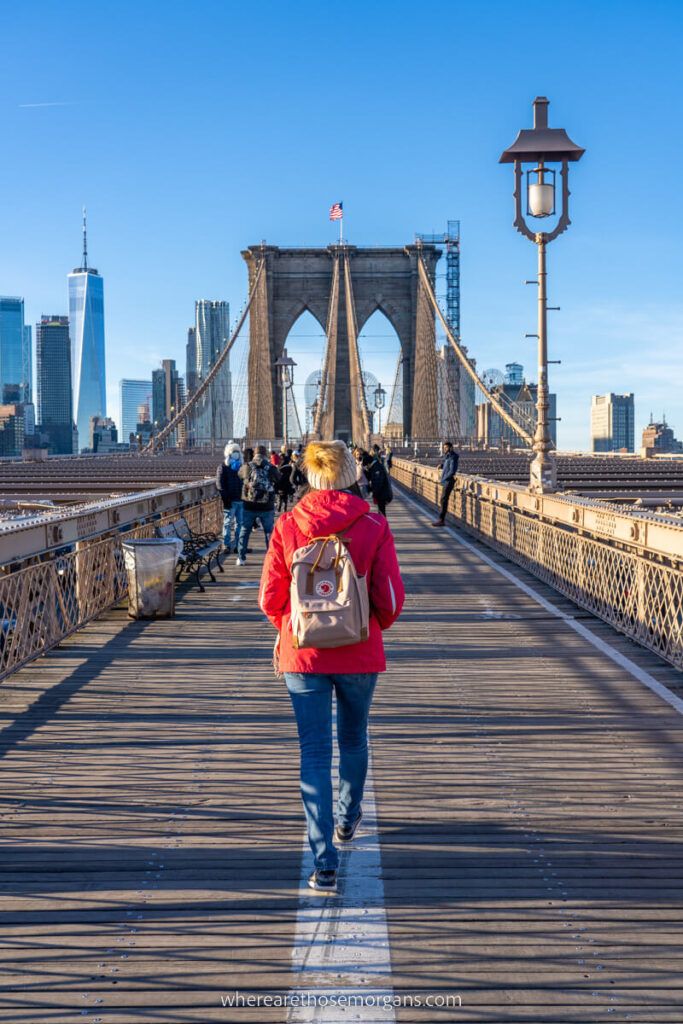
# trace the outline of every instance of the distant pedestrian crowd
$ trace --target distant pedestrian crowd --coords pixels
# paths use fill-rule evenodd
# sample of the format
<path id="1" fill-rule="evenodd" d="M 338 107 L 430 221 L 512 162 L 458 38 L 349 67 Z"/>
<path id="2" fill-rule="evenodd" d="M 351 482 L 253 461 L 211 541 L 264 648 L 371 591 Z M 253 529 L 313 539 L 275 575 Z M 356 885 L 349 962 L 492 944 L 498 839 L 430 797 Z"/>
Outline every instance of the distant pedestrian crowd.
<path id="1" fill-rule="evenodd" d="M 230 442 L 225 446 L 224 460 L 217 468 L 216 483 L 223 502 L 224 516 L 223 542 L 225 550 L 236 555 L 236 566 L 243 566 L 250 551 L 249 543 L 253 530 L 263 529 L 266 550 L 273 531 L 276 512 L 285 513 L 311 490 L 304 465 L 304 451 L 283 445 L 279 451 L 269 450 L 263 445 L 241 448 L 237 442 Z M 374 444 L 369 451 L 353 444 L 350 450 L 356 465 L 356 479 L 352 492 L 374 504 L 382 515 L 386 516 L 386 510 L 393 497 L 390 475 L 393 457 L 391 447 Z"/>

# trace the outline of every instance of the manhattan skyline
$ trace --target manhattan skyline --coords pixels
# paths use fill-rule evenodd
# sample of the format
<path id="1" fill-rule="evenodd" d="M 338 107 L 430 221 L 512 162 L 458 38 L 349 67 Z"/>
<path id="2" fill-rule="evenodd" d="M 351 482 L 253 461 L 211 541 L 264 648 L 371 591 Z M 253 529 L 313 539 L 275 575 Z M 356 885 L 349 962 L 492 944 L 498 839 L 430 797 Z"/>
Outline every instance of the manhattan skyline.
<path id="1" fill-rule="evenodd" d="M 188 311 L 199 296 L 226 299 L 237 311 L 246 297 L 246 275 L 239 250 L 264 238 L 276 245 L 333 243 L 338 229 L 326 219 L 331 202 L 344 200 L 344 235 L 355 245 L 410 243 L 416 231 L 443 231 L 449 217 L 462 221 L 462 338 L 481 369 L 517 360 L 535 381 L 533 345 L 523 336 L 534 329 L 534 295 L 521 284 L 535 273 L 532 249 L 512 228 L 512 180 L 497 155 L 528 122 L 532 98 L 549 95 L 551 123 L 564 125 L 588 152 L 572 181 L 572 228 L 550 255 L 551 302 L 563 308 L 550 321 L 550 356 L 563 362 L 551 370 L 551 388 L 558 393 L 559 446 L 588 449 L 591 394 L 635 391 L 637 439 L 653 408 L 683 434 L 683 401 L 674 385 L 682 370 L 683 303 L 679 299 L 683 202 L 677 183 L 681 133 L 670 132 L 667 109 L 682 93 L 676 72 L 683 25 L 680 5 L 659 2 L 642 18 L 642 4 L 627 3 L 586 5 L 579 19 L 548 11 L 543 39 L 534 50 L 534 12 L 492 2 L 471 11 L 436 3 L 427 15 L 405 4 L 346 5 L 342 43 L 329 43 L 336 16 L 308 3 L 272 9 L 256 33 L 248 12 L 235 5 L 203 4 L 214 38 L 207 40 L 202 19 L 165 8 L 153 50 L 148 37 L 162 7 L 152 2 L 140 15 L 140 33 L 129 39 L 125 3 L 115 25 L 104 12 L 86 11 L 76 39 L 62 13 L 41 5 L 41 30 L 55 46 L 23 66 L 20 47 L 7 46 L 3 114 L 7 131 L 22 152 L 49 151 L 52 159 L 10 163 L 3 168 L 3 243 L 0 249 L 0 293 L 25 298 L 25 323 L 35 324 L 46 310 L 67 311 L 63 280 L 73 260 L 78 213 L 85 202 L 92 214 L 93 249 L 107 282 L 107 407 L 118 409 L 118 380 L 145 377 L 166 357 L 184 367 Z M 398 345 L 381 322 L 363 352 L 365 367 L 389 387 Z M 658 152 L 657 195 L 666 197 L 665 216 L 654 216 L 651 176 L 627 146 L 636 133 L 642 150 Z M 287 342 L 302 384 L 320 338 L 305 338 L 303 326 Z M 36 30 L 32 12 L 18 10 L 6 21 L 7 38 L 28 41 Z M 82 97 L 73 92 L 68 58 L 77 54 L 89 85 Z M 184 139 L 208 132 L 200 161 L 188 162 Z M 230 40 L 230 62 L 210 60 L 226 33 Z M 330 71 L 342 49 L 349 73 L 339 78 Z M 433 60 L 453 44 L 459 60 Z M 93 45 L 106 28 L 108 45 L 104 53 Z M 404 68 L 417 66 L 430 72 L 412 79 Z M 248 79 L 258 50 L 259 80 Z M 124 51 L 131 74 L 120 74 Z"/>

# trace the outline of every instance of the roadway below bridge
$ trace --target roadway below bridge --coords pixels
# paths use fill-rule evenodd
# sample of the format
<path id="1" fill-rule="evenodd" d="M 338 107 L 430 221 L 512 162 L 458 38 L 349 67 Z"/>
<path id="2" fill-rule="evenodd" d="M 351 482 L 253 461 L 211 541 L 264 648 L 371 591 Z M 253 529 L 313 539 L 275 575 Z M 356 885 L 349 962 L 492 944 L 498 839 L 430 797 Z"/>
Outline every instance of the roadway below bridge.
<path id="1" fill-rule="evenodd" d="M 429 529 L 430 513 L 401 493 L 389 509 L 408 595 L 404 614 L 388 636 L 389 669 L 379 682 L 371 723 L 372 766 L 363 831 L 342 860 L 340 896 L 326 901 L 300 886 L 309 864 L 298 792 L 298 744 L 287 692 L 270 668 L 273 633 L 256 606 L 261 537 L 246 568 L 229 567 L 218 583 L 182 593 L 174 621 L 131 622 L 121 608 L 109 613 L 0 686 L 2 801 L 0 1022 L 65 1024 L 82 1019 L 117 1024 L 170 1022 L 451 1021 L 528 1024 L 680 1022 L 683 892 L 682 826 L 683 732 L 680 673 L 466 535 Z M 363 995 L 365 1006 L 318 1010 L 263 1005 L 301 992 L 351 1000 Z M 261 1006 L 224 1007 L 237 991 Z"/>

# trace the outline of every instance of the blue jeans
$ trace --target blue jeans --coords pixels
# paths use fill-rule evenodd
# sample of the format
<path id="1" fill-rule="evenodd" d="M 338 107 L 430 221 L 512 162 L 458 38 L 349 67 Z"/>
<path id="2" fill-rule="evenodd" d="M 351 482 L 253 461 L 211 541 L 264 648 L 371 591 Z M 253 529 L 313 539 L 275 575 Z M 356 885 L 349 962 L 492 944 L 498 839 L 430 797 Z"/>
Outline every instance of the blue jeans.
<path id="1" fill-rule="evenodd" d="M 230 550 L 237 546 L 238 539 L 242 521 L 243 511 L 243 502 L 241 500 L 232 502 L 231 508 L 223 510 L 223 540 L 224 546 Z M 231 541 L 232 529 L 234 523 L 234 542 Z"/>
<path id="2" fill-rule="evenodd" d="M 332 732 L 332 692 L 336 692 L 337 708 L 337 738 L 339 749 L 339 788 L 337 818 L 338 824 L 349 825 L 354 823 L 360 810 L 368 764 L 368 717 L 378 674 L 321 675 L 310 673 L 285 673 L 285 679 L 296 717 L 301 756 L 300 783 L 309 840 L 316 868 L 322 870 L 337 869 L 338 853 L 333 843 Z"/>
<path id="3" fill-rule="evenodd" d="M 243 508 L 242 513 L 242 520 L 238 540 L 238 557 L 243 560 L 246 559 L 248 544 L 255 520 L 258 519 L 263 527 L 265 538 L 265 546 L 268 547 L 270 539 L 274 526 L 274 511 L 254 511 Z"/>

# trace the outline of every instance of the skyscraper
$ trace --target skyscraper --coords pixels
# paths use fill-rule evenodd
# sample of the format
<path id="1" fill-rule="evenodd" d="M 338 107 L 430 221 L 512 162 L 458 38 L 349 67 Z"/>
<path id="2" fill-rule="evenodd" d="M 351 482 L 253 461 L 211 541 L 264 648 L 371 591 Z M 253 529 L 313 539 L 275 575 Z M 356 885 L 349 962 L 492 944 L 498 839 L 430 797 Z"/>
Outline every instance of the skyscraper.
<path id="1" fill-rule="evenodd" d="M 40 323 L 36 325 L 36 347 L 38 415 L 41 431 L 48 435 L 51 451 L 58 454 L 71 454 L 73 450 L 73 418 L 69 318 L 65 316 L 43 316 Z M 88 443 L 89 429 L 82 441 L 84 447 Z"/>
<path id="2" fill-rule="evenodd" d="M 24 406 L 20 404 L 0 404 L 0 456 L 20 456 L 23 448 L 25 436 L 25 425 Z"/>
<path id="3" fill-rule="evenodd" d="M 106 389 L 103 281 L 95 268 L 88 267 L 86 218 L 84 209 L 83 214 L 83 257 L 81 266 L 68 275 L 69 304 L 72 356 L 73 404 L 81 446 L 87 446 L 90 430 L 90 419 L 94 416 L 106 416 Z"/>
<path id="4" fill-rule="evenodd" d="M 118 443 L 118 434 L 116 426 L 113 420 L 107 417 L 91 417 L 89 444 L 91 450 L 95 453 L 107 453 L 116 451 Z"/>
<path id="5" fill-rule="evenodd" d="M 24 323 L 24 301 L 22 297 L 8 296 L 0 296 L 0 396 L 5 386 L 20 387 L 20 402 L 28 402 L 32 400 L 31 331 Z"/>
<path id="6" fill-rule="evenodd" d="M 120 438 L 122 442 L 128 442 L 131 433 L 136 434 L 139 421 L 139 406 L 146 404 L 151 408 L 152 398 L 152 380 L 140 380 L 122 379 L 120 383 Z"/>
<path id="7" fill-rule="evenodd" d="M 679 454 L 683 452 L 683 443 L 675 438 L 673 429 L 668 425 L 664 414 L 661 421 L 655 421 L 651 412 L 649 424 L 643 429 L 641 454 L 645 456 L 660 454 Z"/>
<path id="8" fill-rule="evenodd" d="M 231 376 L 228 358 L 209 390 L 195 408 L 194 427 L 197 443 L 222 444 L 233 437 L 233 409 Z M 226 301 L 198 300 L 195 304 L 195 321 L 196 385 L 200 386 L 229 340 L 229 305 Z"/>
<path id="9" fill-rule="evenodd" d="M 634 409 L 634 393 L 622 394 L 609 393 L 604 395 L 592 395 L 591 416 L 591 439 L 593 452 L 605 452 L 625 450 L 633 453 L 635 442 Z"/>
<path id="10" fill-rule="evenodd" d="M 196 328 L 191 326 L 188 330 L 186 349 L 186 373 L 185 378 L 187 395 L 188 399 L 192 397 L 198 386 L 197 350 L 196 339 Z"/>
<path id="11" fill-rule="evenodd" d="M 177 370 L 175 360 L 168 359 L 162 360 L 161 368 L 153 371 L 152 376 L 152 420 L 160 427 L 171 420 L 183 403 L 184 397 L 184 383 Z"/>

